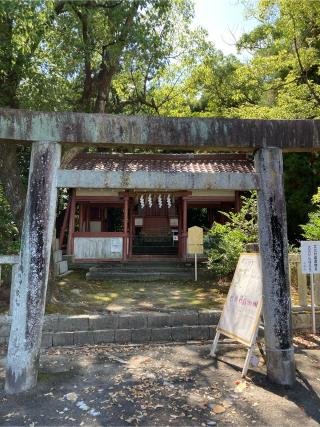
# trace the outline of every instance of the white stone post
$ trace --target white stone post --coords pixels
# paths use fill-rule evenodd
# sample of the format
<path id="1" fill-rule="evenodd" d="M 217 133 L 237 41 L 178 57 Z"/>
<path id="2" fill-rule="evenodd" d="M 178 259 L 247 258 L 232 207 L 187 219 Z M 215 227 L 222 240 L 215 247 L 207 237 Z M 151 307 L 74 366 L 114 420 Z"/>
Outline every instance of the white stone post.
<path id="1" fill-rule="evenodd" d="M 15 279 L 14 292 L 12 303 L 13 315 L 8 351 L 5 390 L 9 393 L 17 393 L 28 390 L 36 385 L 45 305 L 53 231 L 55 221 L 57 194 L 57 170 L 60 164 L 61 148 L 59 144 L 50 142 L 34 142 L 32 147 L 28 187 L 21 242 L 21 259 Z"/>
<path id="2" fill-rule="evenodd" d="M 265 340 L 267 360 L 267 371 L 268 377 L 272 382 L 283 385 L 292 385 L 295 381 L 295 368 L 292 335 L 291 306 L 288 264 L 288 253 L 287 230 L 285 198 L 284 193 L 282 151 L 278 148 L 264 148 L 258 150 L 255 155 L 255 163 L 256 171 L 260 176 L 260 187 L 258 195 L 259 240 L 263 281 L 263 308 L 265 328 Z"/>

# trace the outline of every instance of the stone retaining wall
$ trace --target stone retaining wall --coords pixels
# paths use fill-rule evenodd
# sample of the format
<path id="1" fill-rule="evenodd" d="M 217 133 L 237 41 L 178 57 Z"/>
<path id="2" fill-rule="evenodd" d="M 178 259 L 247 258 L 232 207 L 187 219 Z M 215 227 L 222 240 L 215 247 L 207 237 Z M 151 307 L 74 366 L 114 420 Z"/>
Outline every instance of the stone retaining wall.
<path id="1" fill-rule="evenodd" d="M 98 315 L 78 315 L 74 316 L 58 315 L 49 315 L 45 316 L 42 339 L 42 347 L 111 343 L 123 344 L 128 343 L 163 342 L 177 341 L 204 340 L 213 339 L 218 321 L 221 313 L 219 310 L 181 311 L 167 313 L 151 312 L 129 313 Z M 293 329 L 306 330 L 311 330 L 311 316 L 310 311 L 294 312 L 293 316 Z M 11 316 L 0 316 L 0 343 L 7 343 L 9 338 L 11 323 Z M 316 314 L 317 325 L 320 325 L 320 313 Z"/>
<path id="2" fill-rule="evenodd" d="M 214 327 L 218 322 L 220 315 L 220 310 L 207 310 L 203 311 L 179 311 L 167 313 L 152 312 L 97 315 L 79 315 L 75 316 L 57 315 L 49 315 L 45 316 L 42 339 L 42 347 L 66 345 L 76 345 L 110 343 L 134 343 L 176 341 L 199 340 L 205 340 L 212 339 L 214 335 Z M 10 332 L 11 316 L 0 316 L 0 343 L 8 342 Z"/>

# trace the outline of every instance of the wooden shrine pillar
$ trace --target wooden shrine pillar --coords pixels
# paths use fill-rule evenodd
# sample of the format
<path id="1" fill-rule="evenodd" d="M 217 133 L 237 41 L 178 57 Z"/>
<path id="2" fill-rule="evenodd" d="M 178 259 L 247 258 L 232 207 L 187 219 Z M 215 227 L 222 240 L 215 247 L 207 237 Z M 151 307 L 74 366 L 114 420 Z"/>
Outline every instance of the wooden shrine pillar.
<path id="1" fill-rule="evenodd" d="M 182 199 L 182 238 L 183 244 L 182 257 L 186 259 L 187 257 L 187 236 L 188 232 L 187 225 L 187 200 L 184 196 Z"/>
<path id="2" fill-rule="evenodd" d="M 240 191 L 235 191 L 235 210 L 236 212 L 240 212 L 241 208 L 241 202 Z"/>
<path id="3" fill-rule="evenodd" d="M 65 236 L 65 233 L 69 216 L 70 212 L 71 202 L 71 198 L 68 202 L 66 210 L 64 217 L 63 222 L 60 233 L 59 242 L 59 249 L 62 249 L 63 244 Z"/>
<path id="4" fill-rule="evenodd" d="M 129 257 L 132 257 L 132 247 L 133 243 L 134 227 L 134 223 L 133 212 L 134 210 L 133 201 L 131 198 L 131 202 L 129 198 L 129 252 Z"/>
<path id="5" fill-rule="evenodd" d="M 5 390 L 9 393 L 17 393 L 29 390 L 36 385 L 44 315 L 51 249 L 56 212 L 57 192 L 57 170 L 60 164 L 60 157 L 61 149 L 59 144 L 52 142 L 34 142 L 32 147 L 28 187 L 21 240 L 21 257 L 17 273 L 15 277 L 13 304 L 13 312 L 7 359 L 7 364 Z"/>
<path id="6" fill-rule="evenodd" d="M 282 153 L 279 148 L 264 148 L 258 150 L 255 155 L 255 168 L 260 177 L 260 186 L 258 193 L 259 244 L 260 248 L 263 283 L 263 309 L 267 363 L 267 374 L 270 381 L 283 385 L 292 385 L 295 381 L 295 369 L 292 333 L 290 287 L 289 282 L 287 228 L 285 199 L 283 181 L 283 168 Z"/>
<path id="7" fill-rule="evenodd" d="M 124 232 L 123 251 L 123 258 L 124 262 L 127 258 L 128 252 L 128 221 L 129 201 L 129 196 L 125 196 L 124 199 Z"/>
<path id="8" fill-rule="evenodd" d="M 76 201 L 76 189 L 72 189 L 71 202 L 70 212 L 68 229 L 67 250 L 67 255 L 73 255 L 73 237 L 75 225 L 75 221 Z"/>

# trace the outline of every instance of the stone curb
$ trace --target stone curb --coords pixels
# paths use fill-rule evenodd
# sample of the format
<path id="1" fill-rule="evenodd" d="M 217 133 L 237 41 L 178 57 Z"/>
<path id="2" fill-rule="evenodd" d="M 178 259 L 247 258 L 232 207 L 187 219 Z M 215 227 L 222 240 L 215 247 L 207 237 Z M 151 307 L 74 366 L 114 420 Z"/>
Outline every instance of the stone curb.
<path id="1" fill-rule="evenodd" d="M 111 343 L 123 344 L 128 343 L 167 342 L 173 341 L 206 340 L 213 339 L 221 312 L 217 310 L 207 310 L 205 311 L 179 311 L 168 313 L 151 312 L 147 313 L 129 313 L 98 315 L 65 316 L 61 315 L 49 315 L 45 316 L 42 339 L 42 347 L 77 345 Z M 293 324 L 293 329 L 306 330 L 311 329 L 311 315 L 307 311 L 292 312 Z M 0 318 L 0 343 L 7 343 L 9 339 L 11 323 L 11 317 L 3 314 Z M 317 325 L 320 325 L 320 312 L 316 316 Z"/>
<path id="2" fill-rule="evenodd" d="M 53 346 L 94 345 L 111 343 L 120 344 L 140 344 L 152 342 L 168 342 L 200 341 L 213 340 L 215 333 L 215 325 L 199 326 L 183 326 L 175 327 L 132 329 L 98 330 L 94 331 L 54 332 L 44 332 L 42 336 L 41 348 L 48 348 Z"/>
<path id="3" fill-rule="evenodd" d="M 221 310 L 204 310 L 198 311 L 194 310 L 179 310 L 171 312 L 143 312 L 119 313 L 84 315 L 46 315 L 44 321 L 43 332 L 63 332 L 86 331 L 113 329 L 132 329 L 157 328 L 179 326 L 191 326 L 200 325 L 217 324 L 221 313 Z M 9 335 L 11 319 L 11 316 L 0 316 L 0 337 Z"/>

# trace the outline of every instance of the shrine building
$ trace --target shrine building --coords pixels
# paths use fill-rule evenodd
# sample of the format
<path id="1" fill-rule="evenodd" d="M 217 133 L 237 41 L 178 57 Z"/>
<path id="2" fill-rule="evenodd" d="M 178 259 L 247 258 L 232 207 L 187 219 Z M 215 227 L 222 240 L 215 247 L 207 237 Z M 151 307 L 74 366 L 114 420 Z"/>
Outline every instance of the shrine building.
<path id="1" fill-rule="evenodd" d="M 240 181 L 243 176 L 254 173 L 254 167 L 247 154 L 111 154 L 104 152 L 82 152 L 62 167 L 66 173 L 74 171 L 90 171 L 91 177 L 96 175 L 99 181 L 104 171 L 104 184 L 95 185 L 94 178 L 91 189 L 89 182 L 79 188 L 74 184 L 67 208 L 58 228 L 60 239 L 60 247 L 76 262 L 93 262 L 126 261 L 138 259 L 173 258 L 184 260 L 188 257 L 187 250 L 187 229 L 195 224 L 203 227 L 205 232 L 210 229 L 214 221 L 223 223 L 225 218 L 220 211 L 240 211 L 240 190 L 228 189 L 227 182 L 223 190 L 215 188 L 213 176 L 220 177 L 238 174 Z"/>

